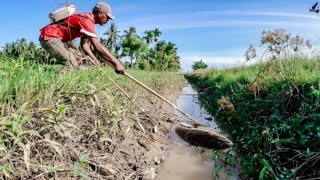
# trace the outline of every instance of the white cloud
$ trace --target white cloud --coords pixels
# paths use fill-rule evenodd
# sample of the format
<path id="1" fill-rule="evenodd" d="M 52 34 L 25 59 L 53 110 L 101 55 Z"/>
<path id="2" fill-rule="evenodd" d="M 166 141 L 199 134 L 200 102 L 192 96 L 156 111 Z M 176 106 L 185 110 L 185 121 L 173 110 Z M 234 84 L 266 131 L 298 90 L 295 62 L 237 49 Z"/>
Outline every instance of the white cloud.
<path id="1" fill-rule="evenodd" d="M 190 13 L 183 13 L 169 14 L 158 16 L 152 16 L 134 19 L 129 20 L 131 21 L 119 23 L 120 28 L 125 28 L 133 25 L 140 30 L 151 29 L 157 27 L 161 29 L 171 30 L 182 29 L 200 28 L 223 27 L 243 27 L 272 26 L 293 27 L 316 28 L 320 27 L 318 21 L 320 17 L 303 13 L 281 12 L 261 11 L 242 11 L 229 10 L 225 11 L 201 11 Z M 266 20 L 265 17 L 278 17 L 271 20 L 270 19 Z M 278 20 L 280 17 L 286 19 Z M 252 18 L 260 19 L 258 20 L 252 20 Z"/>
<path id="2" fill-rule="evenodd" d="M 120 29 L 126 29 L 130 26 L 136 26 L 139 34 L 140 33 L 147 29 L 159 28 L 162 30 L 181 30 L 197 28 L 211 28 L 226 27 L 234 29 L 236 32 L 238 27 L 249 27 L 246 29 L 264 29 L 281 27 L 282 28 L 287 28 L 293 30 L 299 30 L 299 32 L 304 33 L 309 32 L 308 34 L 316 32 L 319 27 L 320 29 L 319 16 L 313 15 L 306 13 L 285 12 L 265 11 L 254 11 L 227 10 L 223 11 L 205 11 L 176 13 L 159 15 L 160 16 L 151 16 L 132 19 L 126 22 L 120 22 L 117 24 Z M 191 65 L 196 61 L 201 59 L 210 66 L 220 66 L 241 65 L 246 64 L 244 56 L 246 46 L 241 51 L 233 52 L 235 53 L 223 52 L 209 53 L 198 49 L 199 52 L 180 53 L 182 67 L 184 71 L 191 70 Z"/>
<path id="3" fill-rule="evenodd" d="M 295 18 L 295 19 L 299 18 L 304 19 L 320 19 L 320 17 L 315 15 L 311 15 L 304 13 L 281 12 L 265 11 L 245 11 L 231 10 L 227 10 L 225 11 L 199 11 L 190 13 L 190 12 L 184 13 L 186 12 L 170 14 L 159 15 L 144 17 L 132 20 L 131 18 L 130 22 L 142 23 L 148 21 L 154 21 L 161 20 L 170 21 L 173 19 L 179 19 L 184 20 L 186 21 L 184 22 L 189 22 L 185 20 L 194 19 L 198 19 L 199 20 L 204 18 L 207 19 L 208 15 L 216 15 L 211 17 L 220 16 L 226 17 L 228 16 L 235 17 L 254 16 L 252 17 L 263 16 L 267 16 L 274 17 L 272 16 L 282 17 Z"/>
<path id="4" fill-rule="evenodd" d="M 192 67 L 191 69 L 192 64 L 196 61 L 202 60 L 210 67 L 214 67 L 219 68 L 233 66 L 237 65 L 241 65 L 245 63 L 245 61 L 244 57 L 238 56 L 240 57 L 224 56 L 211 56 L 209 55 L 201 56 L 194 54 L 182 54 L 181 57 L 182 70 L 185 71 L 191 71 Z"/>
<path id="5" fill-rule="evenodd" d="M 304 13 L 299 13 L 285 12 L 281 12 L 263 11 L 242 11 L 228 10 L 226 11 L 205 11 L 201 12 L 201 14 L 212 15 L 222 15 L 226 16 L 230 15 L 235 16 L 270 16 L 285 17 L 292 18 L 311 19 L 320 19 L 320 17 L 315 15 L 312 15 Z"/>

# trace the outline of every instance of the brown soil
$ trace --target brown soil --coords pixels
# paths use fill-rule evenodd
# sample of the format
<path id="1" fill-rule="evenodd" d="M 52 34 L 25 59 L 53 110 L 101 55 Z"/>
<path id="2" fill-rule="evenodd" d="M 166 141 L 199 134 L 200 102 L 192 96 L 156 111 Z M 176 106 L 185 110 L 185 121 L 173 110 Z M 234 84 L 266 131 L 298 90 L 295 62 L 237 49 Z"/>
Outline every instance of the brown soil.
<path id="1" fill-rule="evenodd" d="M 65 180 L 74 179 L 85 179 L 89 177 L 92 179 L 107 179 L 132 180 L 155 179 L 159 165 L 165 159 L 165 155 L 168 142 L 168 133 L 172 126 L 177 120 L 175 116 L 170 112 L 171 108 L 156 97 L 145 91 L 137 86 L 138 91 L 144 93 L 139 93 L 139 97 L 134 100 L 140 107 L 134 107 L 134 104 L 125 97 L 119 93 L 113 93 L 113 96 L 104 92 L 90 95 L 84 94 L 63 95 L 61 94 L 57 95 L 59 100 L 58 104 L 63 104 L 67 107 L 63 114 L 55 116 L 47 109 L 38 109 L 34 112 L 30 112 L 31 118 L 23 129 L 32 129 L 38 131 L 38 135 L 34 134 L 25 135 L 22 139 L 22 143 L 27 145 L 23 149 L 13 142 L 6 145 L 11 149 L 6 158 L 4 154 L 0 155 L 1 159 L 13 164 L 15 175 L 12 175 L 12 179 L 61 179 Z M 172 102 L 174 102 L 181 90 L 183 83 L 175 87 L 168 88 L 159 86 L 154 88 Z M 6 176 L 0 171 L 0 179 L 5 179 Z M 121 106 L 111 106 L 112 103 L 117 104 L 121 104 Z M 140 108 L 144 109 L 147 113 L 142 113 Z M 0 140 L 3 136 L 0 129 Z M 89 159 L 84 158 L 87 153 Z"/>

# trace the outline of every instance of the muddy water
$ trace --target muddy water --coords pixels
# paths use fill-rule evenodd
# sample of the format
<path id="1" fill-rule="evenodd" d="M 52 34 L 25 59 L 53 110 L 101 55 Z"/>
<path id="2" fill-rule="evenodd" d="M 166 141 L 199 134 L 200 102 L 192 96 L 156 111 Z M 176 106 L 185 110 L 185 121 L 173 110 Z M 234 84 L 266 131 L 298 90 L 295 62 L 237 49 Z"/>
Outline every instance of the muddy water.
<path id="1" fill-rule="evenodd" d="M 222 170 L 218 171 L 214 169 L 215 164 L 217 164 L 220 162 L 214 162 L 214 153 L 210 150 L 206 150 L 195 147 L 189 145 L 180 138 L 175 132 L 171 132 L 170 137 L 172 141 L 169 147 L 169 152 L 167 158 L 161 167 L 158 173 L 157 180 L 212 180 L 215 174 L 218 174 L 219 179 L 228 179 L 232 180 L 239 179 L 237 175 L 240 170 L 237 168 L 230 168 Z M 189 84 L 186 84 L 186 86 L 183 90 L 181 96 L 178 98 L 176 103 L 179 108 L 190 115 L 201 123 L 206 125 L 210 127 L 216 131 L 216 132 L 220 132 L 219 128 L 212 118 L 199 104 L 197 94 Z M 186 118 L 178 112 L 175 113 L 183 119 Z M 186 121 L 189 119 L 185 119 Z"/>

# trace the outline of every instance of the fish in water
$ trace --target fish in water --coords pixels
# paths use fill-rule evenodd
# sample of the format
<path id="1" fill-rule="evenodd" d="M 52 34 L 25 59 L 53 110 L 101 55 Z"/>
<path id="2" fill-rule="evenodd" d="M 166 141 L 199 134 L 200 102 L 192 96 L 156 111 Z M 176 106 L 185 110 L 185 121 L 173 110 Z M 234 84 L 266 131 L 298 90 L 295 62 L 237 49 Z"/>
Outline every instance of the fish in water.
<path id="1" fill-rule="evenodd" d="M 183 123 L 181 123 L 174 127 L 175 132 L 185 141 L 192 145 L 210 149 L 219 150 L 223 150 L 229 148 L 233 146 L 233 143 L 227 138 L 219 134 L 208 128 L 202 127 L 203 126 L 198 126 L 195 124 Z"/>

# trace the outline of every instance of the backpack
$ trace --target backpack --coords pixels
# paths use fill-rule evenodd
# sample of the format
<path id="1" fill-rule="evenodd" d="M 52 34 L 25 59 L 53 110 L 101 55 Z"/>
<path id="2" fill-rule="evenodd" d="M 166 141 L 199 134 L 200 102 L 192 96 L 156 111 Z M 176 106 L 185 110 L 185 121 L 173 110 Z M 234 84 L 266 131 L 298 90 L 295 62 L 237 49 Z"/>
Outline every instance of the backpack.
<path id="1" fill-rule="evenodd" d="M 49 14 L 49 18 L 51 23 L 56 23 L 65 19 L 77 13 L 77 7 L 71 4 L 66 4 L 65 6 L 56 10 L 55 10 Z"/>

